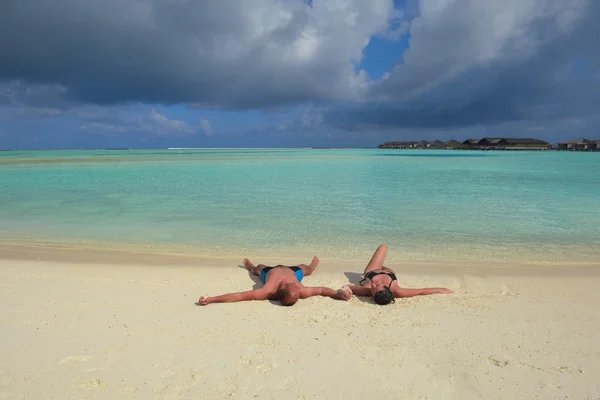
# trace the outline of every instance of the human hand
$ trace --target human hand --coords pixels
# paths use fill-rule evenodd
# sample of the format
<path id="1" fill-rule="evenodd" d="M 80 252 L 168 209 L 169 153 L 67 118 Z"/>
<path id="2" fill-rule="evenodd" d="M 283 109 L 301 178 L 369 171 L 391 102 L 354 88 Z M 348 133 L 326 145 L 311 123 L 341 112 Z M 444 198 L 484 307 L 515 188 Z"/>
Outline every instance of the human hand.
<path id="1" fill-rule="evenodd" d="M 342 287 L 342 288 L 337 291 L 337 295 L 339 299 L 347 301 L 351 299 L 352 295 L 352 292 L 348 284 Z"/>
<path id="2" fill-rule="evenodd" d="M 212 298 L 208 297 L 201 296 L 196 304 L 199 305 L 203 305 L 201 306 L 207 305 L 211 303 L 211 299 Z"/>

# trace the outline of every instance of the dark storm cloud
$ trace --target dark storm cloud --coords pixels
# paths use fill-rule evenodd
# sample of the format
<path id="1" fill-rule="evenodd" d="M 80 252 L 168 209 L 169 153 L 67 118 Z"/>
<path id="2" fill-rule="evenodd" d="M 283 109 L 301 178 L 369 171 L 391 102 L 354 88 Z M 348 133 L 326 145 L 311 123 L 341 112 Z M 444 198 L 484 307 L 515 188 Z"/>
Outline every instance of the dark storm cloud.
<path id="1" fill-rule="evenodd" d="M 303 103 L 318 103 L 318 110 L 295 121 L 299 131 L 327 132 L 334 140 L 355 137 L 346 131 L 403 130 L 442 130 L 460 132 L 469 127 L 506 132 L 538 128 L 538 135 L 548 135 L 552 127 L 585 129 L 600 114 L 600 24 L 600 2 L 591 0 L 506 0 L 501 2 L 474 0 L 409 0 L 403 12 L 392 12 L 392 0 L 342 0 L 334 1 L 278 0 L 180 0 L 6 0 L 0 4 L 0 106 L 17 108 L 26 117 L 57 115 L 75 106 L 70 115 L 83 121 L 84 126 L 117 126 L 125 132 L 128 125 L 147 127 L 136 119 L 122 118 L 118 124 L 89 120 L 76 113 L 81 105 L 158 104 L 187 104 L 196 109 L 262 109 Z M 402 61 L 383 79 L 371 82 L 355 68 L 369 39 L 374 36 L 394 38 L 409 29 L 410 49 L 396 57 Z M 151 113 L 149 106 L 142 119 L 167 132 L 213 131 L 205 122 L 193 121 L 192 128 Z"/>
<path id="2" fill-rule="evenodd" d="M 14 101 L 55 103 L 50 98 L 26 96 L 18 88 L 43 86 L 54 90 L 60 98 L 69 103 L 92 103 L 106 105 L 132 102 L 172 104 L 181 103 L 198 103 L 213 107 L 258 108 L 289 103 L 354 98 L 364 87 L 364 77 L 353 70 L 353 61 L 359 60 L 369 37 L 386 28 L 393 6 L 392 0 L 347 0 L 339 2 L 315 2 L 309 6 L 302 0 L 259 0 L 247 1 L 225 0 L 184 0 L 180 1 L 156 0 L 7 0 L 0 7 L 0 82 L 4 82 L 4 91 L 13 91 Z"/>
<path id="3" fill-rule="evenodd" d="M 451 128 L 481 125 L 495 125 L 513 121 L 548 121 L 597 115 L 600 104 L 600 45 L 596 38 L 600 37 L 600 30 L 597 21 L 600 16 L 599 2 L 579 1 L 561 3 L 544 0 L 530 0 L 511 4 L 514 8 L 510 18 L 502 18 L 492 4 L 484 2 L 469 13 L 458 9 L 458 5 L 466 5 L 467 1 L 446 1 L 446 7 L 422 15 L 413 24 L 411 49 L 406 53 L 403 65 L 399 66 L 386 78 L 372 85 L 368 98 L 360 107 L 338 108 L 325 115 L 324 122 L 350 129 L 362 129 L 365 125 L 374 128 Z M 495 21 L 503 35 L 494 32 L 494 25 L 485 21 Z"/>

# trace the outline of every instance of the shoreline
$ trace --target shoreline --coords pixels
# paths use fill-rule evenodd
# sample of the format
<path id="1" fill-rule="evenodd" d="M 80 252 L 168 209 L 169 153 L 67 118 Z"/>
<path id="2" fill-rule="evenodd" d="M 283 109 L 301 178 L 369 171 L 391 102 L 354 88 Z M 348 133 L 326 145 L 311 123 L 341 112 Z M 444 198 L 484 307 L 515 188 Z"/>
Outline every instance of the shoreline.
<path id="1" fill-rule="evenodd" d="M 0 238 L 0 258 L 35 260 L 34 254 L 38 254 L 48 259 L 54 259 L 67 262 L 71 259 L 75 262 L 104 263 L 105 260 L 89 259 L 89 255 L 108 258 L 112 263 L 135 264 L 137 260 L 158 265 L 167 265 L 173 263 L 180 265 L 206 260 L 234 260 L 246 258 L 279 259 L 301 262 L 305 258 L 309 261 L 315 255 L 321 259 L 339 262 L 367 262 L 372 255 L 370 251 L 360 253 L 352 249 L 344 249 L 334 254 L 312 250 L 299 247 L 289 248 L 277 248 L 272 251 L 264 249 L 242 249 L 230 250 L 223 248 L 181 245 L 123 243 L 80 241 L 18 240 Z M 409 256 L 421 254 L 419 250 L 403 251 L 394 249 L 395 245 L 386 243 L 390 249 L 388 251 L 388 261 L 400 264 L 438 264 L 463 265 L 483 263 L 493 265 L 515 264 L 530 265 L 600 265 L 600 251 L 593 247 L 585 247 L 589 252 L 584 255 L 580 253 L 568 258 L 559 258 L 521 257 L 517 247 L 511 257 L 480 257 L 480 254 L 488 254 L 482 251 L 469 254 L 460 253 L 463 257 L 452 257 L 450 252 L 446 257 L 413 258 Z M 570 247 L 565 246 L 561 254 L 565 253 Z M 548 252 L 540 252 L 540 255 Z"/>
<path id="2" fill-rule="evenodd" d="M 170 267 L 221 268 L 237 268 L 241 266 L 243 258 L 247 257 L 256 262 L 275 265 L 279 263 L 289 265 L 293 265 L 307 261 L 297 257 L 278 255 L 266 257 L 259 254 L 216 255 L 212 254 L 187 253 L 151 251 L 127 251 L 127 250 L 82 248 L 44 244 L 19 244 L 0 242 L 0 261 L 30 261 L 54 264 L 62 263 L 80 265 Z M 517 276 L 542 275 L 563 276 L 572 274 L 586 276 L 600 271 L 600 260 L 574 261 L 490 260 L 395 260 L 389 257 L 386 265 L 402 273 L 411 274 L 454 275 L 484 274 Z M 320 260 L 320 269 L 329 272 L 352 272 L 361 273 L 368 260 L 370 255 L 366 255 L 363 259 L 349 259 L 319 256 Z M 313 255 L 307 253 L 303 258 L 310 259 Z"/>
<path id="3" fill-rule="evenodd" d="M 6 236 L 0 230 L 0 258 L 3 251 L 11 254 L 11 258 L 24 257 L 31 260 L 31 256 L 16 255 L 29 252 L 86 252 L 100 255 L 107 254 L 118 259 L 118 255 L 124 255 L 125 260 L 134 256 L 151 255 L 160 258 L 172 258 L 172 262 L 180 263 L 183 259 L 233 259 L 249 257 L 264 259 L 283 259 L 298 263 L 306 258 L 311 259 L 315 254 L 321 258 L 349 262 L 360 260 L 368 261 L 378 243 L 364 244 L 360 248 L 350 245 L 341 248 L 339 244 L 302 245 L 283 247 L 271 247 L 242 246 L 195 243 L 126 242 L 114 242 L 102 240 L 74 240 L 69 238 L 53 239 L 42 238 L 34 239 L 30 236 Z M 460 244 L 437 246 L 433 244 L 404 245 L 401 240 L 385 242 L 388 246 L 388 257 L 391 261 L 401 263 L 450 263 L 454 264 L 467 263 L 515 263 L 536 265 L 587 264 L 600 263 L 600 244 L 564 244 L 560 246 L 553 243 L 540 244 L 536 247 L 531 244 L 519 246 L 515 244 L 492 245 L 486 244 L 472 245 Z"/>

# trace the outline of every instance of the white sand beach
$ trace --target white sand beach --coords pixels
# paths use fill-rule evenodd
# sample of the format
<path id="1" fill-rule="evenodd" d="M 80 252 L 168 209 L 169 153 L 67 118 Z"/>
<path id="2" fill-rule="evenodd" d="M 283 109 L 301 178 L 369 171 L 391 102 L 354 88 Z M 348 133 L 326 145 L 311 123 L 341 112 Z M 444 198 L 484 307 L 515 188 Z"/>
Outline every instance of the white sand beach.
<path id="1" fill-rule="evenodd" d="M 282 307 L 266 301 L 195 306 L 198 296 L 250 289 L 255 283 L 239 265 L 242 259 L 196 259 L 142 255 L 127 257 L 107 253 L 51 251 L 0 247 L 1 325 L 0 399 L 330 399 L 382 398 L 389 399 L 599 399 L 600 383 L 595 375 L 600 368 L 600 263 L 570 265 L 466 264 L 449 265 L 388 263 L 396 271 L 403 287 L 444 286 L 454 289 L 456 294 L 409 298 L 384 307 L 355 297 L 347 303 L 319 297 L 302 300 L 292 307 Z M 322 259 L 318 270 L 303 283 L 338 287 L 358 278 L 365 262 Z M 255 259 L 262 263 L 289 261 Z"/>

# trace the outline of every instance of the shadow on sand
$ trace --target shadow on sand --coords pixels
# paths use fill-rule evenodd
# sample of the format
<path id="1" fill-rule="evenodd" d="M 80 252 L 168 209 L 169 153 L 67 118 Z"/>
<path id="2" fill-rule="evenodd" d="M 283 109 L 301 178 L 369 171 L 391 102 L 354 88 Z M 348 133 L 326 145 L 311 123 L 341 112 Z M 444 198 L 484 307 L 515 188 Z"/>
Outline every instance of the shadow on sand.
<path id="1" fill-rule="evenodd" d="M 254 283 L 252 290 L 255 290 L 263 286 L 262 282 L 259 276 L 253 274 L 243 265 L 238 265 L 238 267 L 244 269 L 248 274 L 250 278 Z"/>
<path id="2" fill-rule="evenodd" d="M 344 274 L 347 278 L 350 284 L 354 285 L 358 285 L 361 280 L 362 280 L 364 276 L 363 273 L 349 272 L 344 272 Z M 371 296 L 358 296 L 354 295 L 354 297 L 358 298 L 360 301 L 371 304 L 375 304 Z"/>
<path id="3" fill-rule="evenodd" d="M 261 280 L 259 276 L 255 275 L 248 270 L 244 265 L 238 265 L 238 267 L 244 269 L 248 274 L 250 278 L 254 283 L 252 289 L 253 290 L 255 290 L 263 286 L 262 280 Z M 269 299 L 268 301 L 272 304 L 275 305 L 279 306 L 284 307 L 279 301 Z"/>

